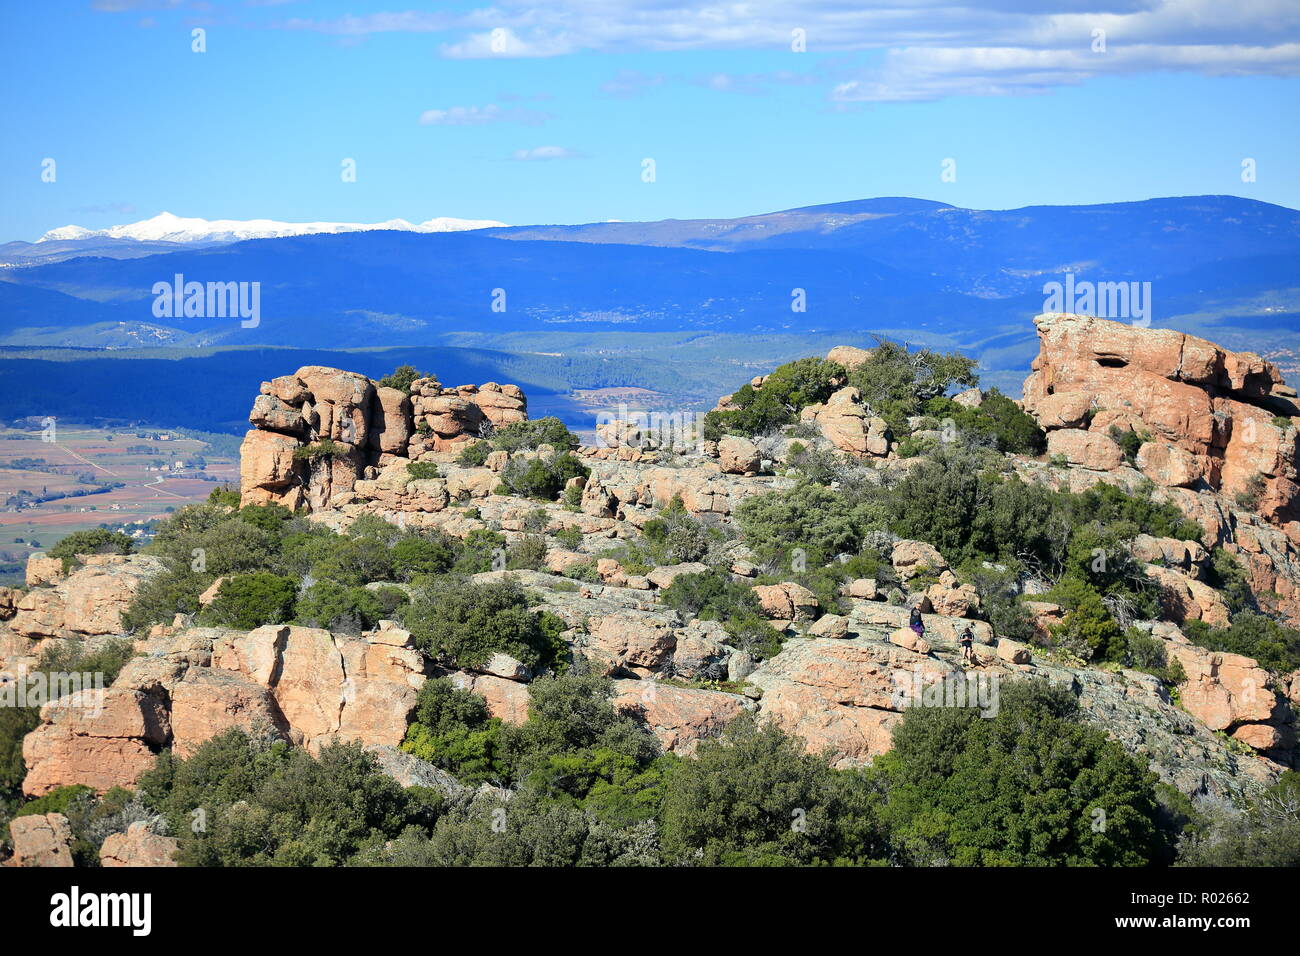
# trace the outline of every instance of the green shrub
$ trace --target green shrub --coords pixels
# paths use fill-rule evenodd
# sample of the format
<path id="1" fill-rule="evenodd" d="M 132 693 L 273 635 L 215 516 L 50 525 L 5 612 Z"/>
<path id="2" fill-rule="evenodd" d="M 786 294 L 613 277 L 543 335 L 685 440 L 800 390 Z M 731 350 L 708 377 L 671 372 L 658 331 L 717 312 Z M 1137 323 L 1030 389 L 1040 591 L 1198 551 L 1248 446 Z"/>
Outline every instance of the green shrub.
<path id="1" fill-rule="evenodd" d="M 886 856 L 885 840 L 869 795 L 855 774 L 833 772 L 822 758 L 806 753 L 801 742 L 788 736 L 770 721 L 762 725 L 745 715 L 729 723 L 721 739 L 700 741 L 694 759 L 679 762 L 668 778 L 662 809 L 662 845 L 669 861 L 690 865 L 807 865 L 819 863 L 865 863 Z"/>
<path id="2" fill-rule="evenodd" d="M 391 373 L 378 380 L 378 386 L 398 389 L 409 396 L 411 392 L 411 385 L 415 380 L 423 378 L 431 378 L 436 385 L 438 381 L 435 377 L 419 371 L 412 366 L 404 364 L 399 366 Z"/>
<path id="3" fill-rule="evenodd" d="M 226 485 L 212 490 L 206 500 L 210 504 L 235 508 L 240 508 L 241 496 L 239 489 Z"/>
<path id="4" fill-rule="evenodd" d="M 570 451 L 579 447 L 581 441 L 556 417 L 546 417 L 539 419 L 514 422 L 497 429 L 492 438 L 492 444 L 495 448 L 512 452 L 524 450 L 534 450 L 544 444 L 552 446 L 558 452 Z"/>
<path id="5" fill-rule="evenodd" d="M 293 452 L 294 461 L 314 461 L 320 459 L 331 459 L 337 457 L 345 457 L 349 450 L 343 445 L 328 438 L 322 438 L 318 442 L 297 447 Z"/>
<path id="6" fill-rule="evenodd" d="M 544 569 L 547 550 L 546 540 L 542 535 L 532 534 L 518 539 L 507 548 L 506 555 L 506 570 L 540 570 Z"/>
<path id="7" fill-rule="evenodd" d="M 1098 591 L 1078 576 L 1066 576 L 1045 598 L 1056 601 L 1070 610 L 1063 622 L 1052 629 L 1052 640 L 1084 660 L 1113 661 L 1121 660 L 1126 650 L 1123 630 L 1105 606 Z"/>
<path id="8" fill-rule="evenodd" d="M 266 624 L 286 623 L 292 619 L 297 588 L 294 581 L 268 572 L 256 572 L 251 574 L 235 575 L 224 580 L 216 596 L 200 615 L 205 624 L 244 630 L 250 630 Z"/>
<path id="9" fill-rule="evenodd" d="M 904 862 L 920 865 L 1141 866 L 1159 859 L 1166 853 L 1155 792 L 1155 775 L 1098 728 L 1078 723 L 1078 704 L 1070 692 L 1038 682 L 1002 683 L 994 716 L 984 718 L 977 708 L 908 707 L 893 735 L 894 749 L 877 759 L 872 773 L 883 775 L 888 797 L 883 813 Z"/>
<path id="10" fill-rule="evenodd" d="M 412 480 L 425 480 L 434 479 L 442 477 L 437 464 L 432 462 L 414 461 L 408 464 L 406 469 L 409 476 Z"/>
<path id="11" fill-rule="evenodd" d="M 1230 612 L 1234 615 L 1242 611 L 1258 611 L 1257 602 L 1251 589 L 1249 575 L 1240 561 L 1232 554 L 1220 547 L 1215 547 L 1210 552 L 1210 564 L 1207 570 L 1206 583 L 1220 592 Z"/>
<path id="12" fill-rule="evenodd" d="M 857 553 L 867 533 L 885 528 L 887 515 L 876 502 L 856 499 L 817 484 L 805 483 L 785 491 L 776 491 L 744 498 L 736 510 L 736 518 L 747 544 L 762 556 L 769 557 L 787 553 L 793 547 L 803 548 L 807 553 L 809 563 L 824 562 L 842 553 Z"/>
<path id="13" fill-rule="evenodd" d="M 491 441 L 474 441 L 466 444 L 458 455 L 457 460 L 460 465 L 468 467 L 482 467 L 493 450 Z"/>
<path id="14" fill-rule="evenodd" d="M 661 602 L 679 612 L 684 619 L 697 618 L 701 620 L 721 622 L 727 630 L 733 645 L 749 652 L 757 661 L 772 656 L 780 650 L 780 636 L 761 614 L 761 605 L 750 585 L 734 581 L 722 571 L 711 570 L 703 573 L 677 575 L 669 587 L 660 592 Z"/>
<path id="15" fill-rule="evenodd" d="M 430 530 L 417 535 L 409 535 L 398 540 L 391 548 L 391 563 L 394 574 L 402 581 L 408 581 L 417 575 L 433 575 L 445 573 L 453 568 L 458 558 L 459 542 L 439 530 Z"/>
<path id="16" fill-rule="evenodd" d="M 285 523 L 293 518 L 293 513 L 283 506 L 276 504 L 265 504 L 263 505 L 251 505 L 240 508 L 237 514 L 238 519 L 270 535 L 278 536 L 282 534 Z"/>
<path id="17" fill-rule="evenodd" d="M 145 803 L 163 816 L 180 842 L 178 862 L 192 866 L 323 866 L 349 863 L 364 849 L 390 839 L 426 815 L 425 801 L 418 794 L 405 792 L 378 768 L 374 756 L 363 751 L 359 743 L 328 744 L 316 758 L 303 749 L 233 729 L 205 742 L 186 760 L 164 751 L 137 784 Z M 204 827 L 192 825 L 201 816 Z"/>
<path id="18" fill-rule="evenodd" d="M 1165 642 L 1150 636 L 1134 628 L 1130 628 L 1125 634 L 1126 646 L 1124 662 L 1128 667 L 1154 675 L 1166 684 L 1175 685 L 1186 681 L 1186 674 L 1181 664 L 1176 658 L 1171 660 L 1167 652 Z"/>
<path id="19" fill-rule="evenodd" d="M 536 457 L 529 459 L 514 456 L 501 471 L 501 482 L 509 494 L 552 501 L 558 497 L 567 482 L 574 477 L 586 478 L 590 472 L 579 459 L 567 452 L 548 458 Z"/>
<path id="20" fill-rule="evenodd" d="M 405 592 L 397 588 L 384 588 L 372 591 L 364 587 L 343 585 L 323 580 L 307 588 L 297 599 L 295 606 L 295 623 L 353 635 L 375 628 L 381 619 L 391 619 L 399 607 L 408 601 Z"/>
<path id="21" fill-rule="evenodd" d="M 781 365 L 766 377 L 760 389 L 746 383 L 731 396 L 731 409 L 710 411 L 704 420 L 704 438 L 716 441 L 725 434 L 756 436 L 798 420 L 798 413 L 806 406 L 823 402 L 846 380 L 847 372 L 841 365 L 818 358 L 806 358 Z"/>
<path id="22" fill-rule="evenodd" d="M 52 547 L 48 553 L 49 557 L 62 560 L 64 573 L 68 573 L 77 563 L 78 556 L 94 554 L 115 554 L 126 555 L 131 554 L 134 548 L 134 541 L 127 535 L 101 528 L 95 528 L 71 533 Z"/>
<path id="23" fill-rule="evenodd" d="M 1285 770 L 1273 786 L 1249 800 L 1243 809 L 1227 806 L 1211 806 L 1189 826 L 1180 845 L 1177 865 L 1204 867 L 1255 867 L 1294 868 L 1300 865 L 1300 773 Z"/>
<path id="24" fill-rule="evenodd" d="M 355 538 L 350 536 L 325 539 L 322 554 L 311 566 L 311 576 L 316 580 L 325 580 L 351 586 L 358 586 L 377 581 L 391 581 L 394 576 L 394 553 L 381 539 L 367 536 Z"/>
<path id="25" fill-rule="evenodd" d="M 447 770 L 463 782 L 500 784 L 509 780 L 509 768 L 501 756 L 501 720 L 490 717 L 483 697 L 455 687 L 447 677 L 427 680 L 420 690 L 414 719 L 409 728 L 402 749 Z"/>
<path id="26" fill-rule="evenodd" d="M 1300 667 L 1300 630 L 1287 627 L 1268 617 L 1257 613 L 1243 612 L 1234 616 L 1228 628 L 1215 628 L 1198 619 L 1184 622 L 1184 631 L 1194 644 L 1212 651 L 1232 653 L 1254 658 L 1265 669 L 1275 673 L 1288 673 Z"/>
<path id="27" fill-rule="evenodd" d="M 556 531 L 553 536 L 559 544 L 570 550 L 577 550 L 583 542 L 584 536 L 582 532 L 575 526 L 567 526 Z"/>
<path id="28" fill-rule="evenodd" d="M 1121 429 L 1115 425 L 1111 425 L 1108 431 L 1108 435 L 1119 447 L 1125 459 L 1130 465 L 1134 464 L 1141 445 L 1150 440 L 1150 436 L 1145 433 L 1140 433 L 1131 428 L 1127 429 Z"/>
<path id="29" fill-rule="evenodd" d="M 412 633 L 418 646 L 433 658 L 455 667 L 482 667 L 494 653 L 508 654 L 534 670 L 553 664 L 555 650 L 541 626 L 538 615 L 529 610 L 527 596 L 514 582 L 466 583 L 448 580 L 432 582 L 418 590 L 401 613 L 403 623 Z"/>

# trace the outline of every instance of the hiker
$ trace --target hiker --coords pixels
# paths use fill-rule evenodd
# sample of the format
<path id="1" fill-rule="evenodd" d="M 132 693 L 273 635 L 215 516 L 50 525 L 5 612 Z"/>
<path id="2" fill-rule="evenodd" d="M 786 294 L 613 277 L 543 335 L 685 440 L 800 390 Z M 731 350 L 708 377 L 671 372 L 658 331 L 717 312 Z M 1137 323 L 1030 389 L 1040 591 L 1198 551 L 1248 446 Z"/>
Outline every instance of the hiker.
<path id="1" fill-rule="evenodd" d="M 975 655 L 973 649 L 973 636 L 972 627 L 968 624 L 960 635 L 959 642 L 962 652 L 963 660 L 977 667 L 980 661 Z"/>
<path id="2" fill-rule="evenodd" d="M 923 636 L 925 630 L 919 606 L 913 606 L 910 613 L 909 620 L 909 628 L 919 637 Z"/>

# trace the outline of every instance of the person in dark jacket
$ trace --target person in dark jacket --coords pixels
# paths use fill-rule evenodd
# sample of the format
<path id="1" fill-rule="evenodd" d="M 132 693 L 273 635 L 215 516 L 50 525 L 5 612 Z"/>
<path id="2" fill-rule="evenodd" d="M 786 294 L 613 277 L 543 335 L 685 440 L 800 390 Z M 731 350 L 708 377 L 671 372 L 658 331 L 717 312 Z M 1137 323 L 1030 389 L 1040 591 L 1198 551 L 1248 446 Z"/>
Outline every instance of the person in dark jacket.
<path id="1" fill-rule="evenodd" d="M 968 624 L 960 635 L 959 642 L 962 652 L 963 661 L 973 665 L 978 666 L 979 660 L 975 655 L 973 649 L 973 632 L 972 627 Z"/>
<path id="2" fill-rule="evenodd" d="M 911 630 L 915 632 L 918 637 L 923 636 L 925 630 L 920 610 L 918 606 L 913 606 L 910 613 L 909 620 L 909 626 Z"/>

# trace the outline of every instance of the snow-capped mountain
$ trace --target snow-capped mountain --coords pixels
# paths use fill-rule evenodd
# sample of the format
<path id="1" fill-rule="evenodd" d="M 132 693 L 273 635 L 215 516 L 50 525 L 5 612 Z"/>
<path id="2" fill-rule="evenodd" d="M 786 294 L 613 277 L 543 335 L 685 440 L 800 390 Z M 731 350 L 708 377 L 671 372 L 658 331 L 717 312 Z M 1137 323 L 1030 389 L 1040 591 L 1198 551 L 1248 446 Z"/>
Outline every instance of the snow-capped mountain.
<path id="1" fill-rule="evenodd" d="M 378 230 L 395 230 L 425 233 L 455 232 L 505 226 L 506 224 L 490 220 L 468 220 L 445 217 L 434 218 L 418 224 L 399 219 L 370 224 L 321 222 L 289 223 L 264 219 L 246 220 L 207 220 L 200 218 L 185 218 L 164 212 L 156 216 L 134 223 L 96 230 L 71 225 L 49 230 L 37 242 L 68 241 L 95 238 L 126 239 L 141 241 L 195 242 L 228 242 L 259 238 L 271 238 L 323 233 L 344 233 Z"/>

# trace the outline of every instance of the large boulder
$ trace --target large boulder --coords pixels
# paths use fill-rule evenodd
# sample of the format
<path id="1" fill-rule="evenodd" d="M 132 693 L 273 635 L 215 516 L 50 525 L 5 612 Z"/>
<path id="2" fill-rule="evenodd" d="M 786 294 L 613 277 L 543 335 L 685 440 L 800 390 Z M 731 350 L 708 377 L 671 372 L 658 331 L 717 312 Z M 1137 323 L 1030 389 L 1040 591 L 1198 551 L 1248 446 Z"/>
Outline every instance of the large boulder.
<path id="1" fill-rule="evenodd" d="M 1064 454 L 1074 464 L 1106 471 L 1121 466 L 1122 456 L 1106 442 L 1110 428 L 1131 429 L 1150 439 L 1140 447 L 1136 464 L 1145 475 L 1162 487 L 1207 487 L 1231 498 L 1246 491 L 1256 496 L 1258 512 L 1300 544 L 1300 493 L 1296 471 L 1300 448 L 1300 431 L 1293 424 L 1300 411 L 1293 388 L 1286 386 L 1276 366 L 1252 353 L 1234 353 L 1203 339 L 1168 329 L 1144 328 L 1089 316 L 1049 313 L 1035 318 L 1041 348 L 1024 388 L 1024 406 L 1049 432 L 1049 454 Z M 1085 405 L 1093 411 L 1088 419 L 1079 414 Z"/>
<path id="2" fill-rule="evenodd" d="M 165 569 L 159 558 L 147 555 L 104 555 L 83 555 L 83 565 L 45 587 L 37 587 L 18 597 L 9 627 L 14 633 L 27 637 L 79 637 L 118 634 L 122 633 L 122 615 L 130 605 L 136 592 L 144 582 Z"/>
<path id="3" fill-rule="evenodd" d="M 653 680 L 616 680 L 614 684 L 614 705 L 616 709 L 631 713 L 646 724 L 666 751 L 682 755 L 693 754 L 700 740 L 719 735 L 727 723 L 753 706 L 749 700 L 739 695 L 710 690 L 679 687 Z"/>
<path id="4" fill-rule="evenodd" d="M 832 394 L 826 403 L 806 406 L 800 413 L 801 420 L 815 422 L 823 435 L 835 448 L 858 457 L 883 457 L 889 453 L 890 433 L 884 419 L 871 415 L 862 403 L 860 392 L 856 387 L 846 386 Z"/>
<path id="5" fill-rule="evenodd" d="M 213 646 L 212 667 L 242 675 L 247 683 L 230 686 L 230 700 L 240 701 L 233 713 L 221 709 L 226 698 L 211 701 L 205 696 L 211 688 L 185 689 L 185 710 L 210 715 L 214 727 L 265 719 L 288 734 L 290 739 L 315 751 L 329 742 L 354 740 L 366 745 L 398 745 L 403 739 L 421 686 L 426 678 L 424 657 L 411 646 L 393 644 L 389 632 L 372 639 L 351 637 L 315 628 L 269 624 L 244 634 L 222 637 Z M 250 683 L 268 689 L 271 701 L 257 696 Z M 186 732 L 191 747 L 201 742 L 202 732 Z"/>
<path id="6" fill-rule="evenodd" d="M 752 589 L 759 601 L 763 615 L 769 619 L 777 621 L 804 621 L 811 620 L 816 616 L 819 609 L 819 602 L 812 590 L 793 582 L 784 582 L 773 585 L 754 585 Z"/>
<path id="7" fill-rule="evenodd" d="M 871 350 L 850 346 L 835 346 L 827 353 L 826 360 L 841 365 L 846 369 L 851 370 L 863 364 L 869 360 L 872 354 Z"/>
<path id="8" fill-rule="evenodd" d="M 938 574 L 948 568 L 948 563 L 937 549 L 925 542 L 903 539 L 894 544 L 891 554 L 891 563 L 901 579 L 905 582 L 922 573 Z"/>
<path id="9" fill-rule="evenodd" d="M 171 691 L 171 721 L 174 751 L 179 757 L 188 758 L 205 741 L 231 728 L 239 728 L 247 731 L 269 729 L 288 736 L 289 727 L 268 687 L 241 674 L 226 670 L 198 667 L 190 670 Z"/>
<path id="10" fill-rule="evenodd" d="M 760 469 L 762 456 L 756 445 L 747 439 L 735 436 L 725 436 L 718 441 L 719 462 L 723 472 L 731 474 L 756 474 Z"/>
<path id="11" fill-rule="evenodd" d="M 760 716 L 776 721 L 785 730 L 801 739 L 810 753 L 827 752 L 834 767 L 861 766 L 892 747 L 892 731 L 909 699 L 906 691 L 914 685 L 913 674 L 920 674 L 923 682 L 939 679 L 953 670 L 949 665 L 913 651 L 859 638 L 851 639 L 818 638 L 788 640 L 779 654 L 763 663 L 747 680 L 762 691 L 759 707 Z"/>
<path id="12" fill-rule="evenodd" d="M 18 867 L 54 867 L 65 868 L 75 866 L 71 851 L 73 835 L 67 818 L 58 812 L 17 817 L 8 824 L 14 853 L 7 865 Z"/>
<path id="13" fill-rule="evenodd" d="M 1269 688 L 1269 674 L 1252 659 L 1241 655 L 1213 652 L 1188 644 L 1167 644 L 1168 652 L 1180 662 L 1187 676 L 1180 688 L 1183 707 L 1212 730 L 1226 730 L 1242 723 L 1266 722 L 1271 719 L 1278 704 L 1275 693 Z"/>
<path id="14" fill-rule="evenodd" d="M 105 838 L 100 851 L 100 865 L 104 867 L 176 867 L 175 855 L 180 843 L 175 838 L 154 833 L 145 822 L 137 821 L 130 824 L 125 832 L 111 834 Z"/>
<path id="15" fill-rule="evenodd" d="M 586 655 L 608 675 L 626 667 L 652 670 L 659 667 L 673 652 L 676 642 L 675 631 L 664 623 L 634 612 L 619 612 L 591 619 L 588 628 L 589 634 Z"/>
<path id="16" fill-rule="evenodd" d="M 409 397 L 400 390 L 388 387 L 376 387 L 370 432 L 370 443 L 382 453 L 402 456 L 406 455 L 408 442 L 413 431 L 411 403 Z"/>
<path id="17" fill-rule="evenodd" d="M 1059 429 L 1048 432 L 1047 451 L 1049 456 L 1063 456 L 1070 464 L 1092 470 L 1109 471 L 1119 468 L 1124 462 L 1123 453 L 1115 441 L 1105 434 L 1077 429 Z"/>
<path id="18" fill-rule="evenodd" d="M 101 691 L 84 690 L 44 704 L 40 713 L 42 723 L 23 740 L 23 756 L 27 771 L 22 791 L 30 797 L 41 796 L 62 785 L 85 784 L 102 793 L 116 786 L 133 787 L 139 776 L 152 767 L 157 752 L 171 740 L 170 720 L 164 696 L 140 690 L 114 686 Z"/>

